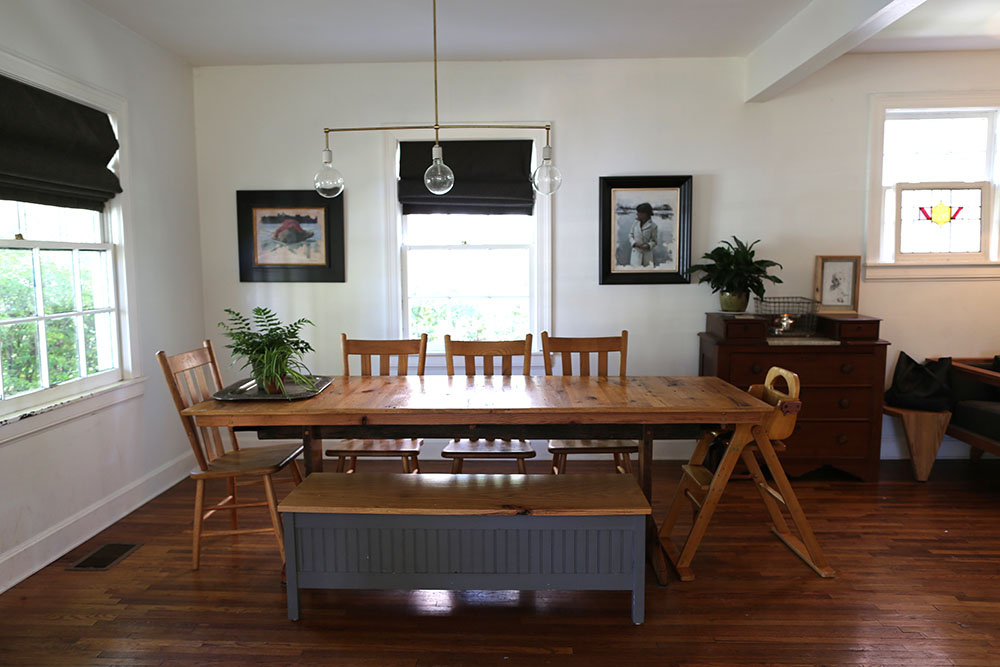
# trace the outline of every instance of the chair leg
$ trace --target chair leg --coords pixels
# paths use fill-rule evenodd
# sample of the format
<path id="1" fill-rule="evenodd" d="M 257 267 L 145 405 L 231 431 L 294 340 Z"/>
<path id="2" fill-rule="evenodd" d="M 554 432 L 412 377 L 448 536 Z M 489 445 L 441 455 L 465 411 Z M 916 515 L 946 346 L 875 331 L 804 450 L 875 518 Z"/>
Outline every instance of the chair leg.
<path id="1" fill-rule="evenodd" d="M 228 492 L 231 498 L 232 505 L 236 505 L 238 503 L 237 494 L 237 488 L 236 479 L 233 477 L 228 477 L 227 482 Z M 238 530 L 238 510 L 235 509 L 230 510 L 231 525 L 233 530 Z"/>
<path id="2" fill-rule="evenodd" d="M 633 474 L 633 468 L 630 454 L 626 452 L 622 454 L 623 465 L 625 473 L 629 474 Z"/>
<path id="3" fill-rule="evenodd" d="M 521 458 L 517 458 L 517 464 L 518 472 L 521 474 L 527 474 L 525 459 Z"/>
<path id="4" fill-rule="evenodd" d="M 408 456 L 402 456 L 401 459 L 403 472 L 407 474 L 411 472 L 410 464 L 410 460 Z"/>
<path id="5" fill-rule="evenodd" d="M 345 465 L 348 458 L 344 456 L 339 456 L 337 464 L 336 472 L 341 473 L 345 472 Z"/>
<path id="6" fill-rule="evenodd" d="M 293 478 L 295 485 L 301 484 L 302 480 L 302 474 L 299 468 L 298 461 L 297 459 L 293 459 L 289 466 L 290 472 Z"/>
<path id="7" fill-rule="evenodd" d="M 199 569 L 200 561 L 200 542 L 203 518 L 204 492 L 205 483 L 203 479 L 196 479 L 196 488 L 194 508 L 194 520 L 192 534 L 193 538 L 192 545 L 192 569 L 195 570 Z"/>
<path id="8" fill-rule="evenodd" d="M 461 473 L 463 465 L 463 458 L 459 457 L 455 457 L 453 460 L 452 468 L 451 472 L 454 474 Z"/>
<path id="9" fill-rule="evenodd" d="M 349 468 L 347 472 L 352 473 L 356 472 L 357 462 L 357 456 L 351 456 L 349 462 Z"/>
<path id="10" fill-rule="evenodd" d="M 559 470 L 558 466 L 559 460 L 560 455 L 557 453 L 553 453 L 550 469 L 551 474 L 559 474 Z"/>
<path id="11" fill-rule="evenodd" d="M 420 473 L 418 456 L 414 455 L 415 456 L 411 456 L 411 469 L 414 474 L 418 474 Z"/>
<path id="12" fill-rule="evenodd" d="M 263 482 L 267 501 L 268 509 L 281 556 L 282 563 L 285 564 L 285 554 L 282 525 L 277 510 L 277 502 L 272 480 L 270 475 L 263 475 Z"/>

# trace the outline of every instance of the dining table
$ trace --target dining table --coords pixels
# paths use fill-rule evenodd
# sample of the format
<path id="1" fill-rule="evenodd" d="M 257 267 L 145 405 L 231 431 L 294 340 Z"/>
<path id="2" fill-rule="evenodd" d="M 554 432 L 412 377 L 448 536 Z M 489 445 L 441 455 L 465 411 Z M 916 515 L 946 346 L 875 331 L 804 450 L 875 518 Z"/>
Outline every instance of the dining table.
<path id="1" fill-rule="evenodd" d="M 418 438 L 631 439 L 639 442 L 638 484 L 652 505 L 652 450 L 653 440 L 696 438 L 703 426 L 727 424 L 735 429 L 734 441 L 750 442 L 752 427 L 762 423 L 774 407 L 715 376 L 629 376 L 623 377 L 422 375 L 424 376 L 338 376 L 317 395 L 300 400 L 203 401 L 182 411 L 200 427 L 221 427 L 256 431 L 264 437 L 301 439 L 304 444 L 306 473 L 323 471 L 323 439 L 344 438 Z M 662 584 L 666 576 L 662 553 L 657 553 L 653 565 Z M 650 530 L 655 537 L 656 526 L 651 518 Z"/>

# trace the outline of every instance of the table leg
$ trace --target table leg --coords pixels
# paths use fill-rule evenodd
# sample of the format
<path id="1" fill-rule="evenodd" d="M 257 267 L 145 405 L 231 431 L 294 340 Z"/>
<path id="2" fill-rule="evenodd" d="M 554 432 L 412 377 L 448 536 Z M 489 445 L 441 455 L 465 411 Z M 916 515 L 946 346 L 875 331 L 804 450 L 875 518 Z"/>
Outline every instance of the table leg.
<path id="1" fill-rule="evenodd" d="M 314 472 L 323 472 L 323 457 L 322 440 L 318 438 L 313 438 L 313 430 L 308 427 L 304 427 L 302 431 L 302 436 L 304 451 L 305 470 L 306 476 Z"/>
<path id="2" fill-rule="evenodd" d="M 643 425 L 638 458 L 640 487 L 652 506 L 652 428 Z M 649 515 L 647 521 L 647 556 L 653 569 L 658 582 L 661 586 L 667 585 L 667 566 L 665 556 L 659 545 L 658 528 L 653 516 Z"/>

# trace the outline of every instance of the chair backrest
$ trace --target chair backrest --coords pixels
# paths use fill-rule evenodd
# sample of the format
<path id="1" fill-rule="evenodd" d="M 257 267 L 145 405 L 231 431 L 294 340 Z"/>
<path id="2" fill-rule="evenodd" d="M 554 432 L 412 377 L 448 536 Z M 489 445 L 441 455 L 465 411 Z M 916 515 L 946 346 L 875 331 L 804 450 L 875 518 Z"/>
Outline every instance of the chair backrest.
<path id="1" fill-rule="evenodd" d="M 562 376 L 591 376 L 591 354 L 595 353 L 597 357 L 596 375 L 602 377 L 609 376 L 609 358 L 612 353 L 618 353 L 619 357 L 618 376 L 626 376 L 628 332 L 624 329 L 619 336 L 601 337 L 550 337 L 546 331 L 541 333 L 545 371 L 546 375 L 554 375 L 554 359 L 558 359 Z M 578 372 L 574 373 L 574 354 L 577 359 L 576 367 Z"/>
<path id="2" fill-rule="evenodd" d="M 343 375 L 350 376 L 350 355 L 360 356 L 361 376 L 373 376 L 373 358 L 378 358 L 378 375 L 385 376 L 391 375 L 391 361 L 395 358 L 398 377 L 408 375 L 410 357 L 416 355 L 417 375 L 424 375 L 428 334 L 422 334 L 419 339 L 405 340 L 372 340 L 348 339 L 346 334 L 342 333 Z"/>
<path id="3" fill-rule="evenodd" d="M 169 356 L 162 350 L 155 353 L 165 376 L 168 387 L 201 470 L 207 470 L 209 463 L 226 452 L 225 440 L 218 427 L 196 427 L 193 418 L 180 415 L 181 411 L 187 407 L 211 398 L 213 393 L 222 388 L 222 382 L 214 349 L 210 340 L 205 340 L 201 348 Z M 234 451 L 240 449 L 233 429 L 227 429 L 229 445 Z"/>
<path id="4" fill-rule="evenodd" d="M 524 340 L 496 341 L 452 341 L 450 335 L 445 335 L 445 347 L 447 371 L 448 375 L 455 375 L 454 362 L 455 357 L 464 357 L 465 375 L 469 376 L 480 375 L 495 375 L 494 357 L 501 357 L 501 375 L 512 376 L 513 358 L 519 356 L 523 357 L 523 375 L 530 375 L 532 334 L 528 333 Z M 477 372 L 477 360 L 482 360 L 481 372 Z"/>
<path id="5" fill-rule="evenodd" d="M 793 432 L 801 406 L 799 399 L 800 389 L 800 383 L 799 376 L 795 373 L 780 367 L 770 367 L 763 385 L 752 385 L 747 392 L 755 397 L 775 407 L 773 411 L 762 424 L 771 440 L 778 440 L 789 437 Z M 780 391 L 774 387 L 779 378 L 783 379 L 787 387 L 787 391 Z"/>

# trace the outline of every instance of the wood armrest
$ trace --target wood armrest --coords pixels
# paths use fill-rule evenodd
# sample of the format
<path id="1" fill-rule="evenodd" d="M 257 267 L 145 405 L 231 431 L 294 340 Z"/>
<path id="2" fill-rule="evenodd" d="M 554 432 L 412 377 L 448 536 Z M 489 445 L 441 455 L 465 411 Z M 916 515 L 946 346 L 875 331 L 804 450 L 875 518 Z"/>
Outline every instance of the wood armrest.
<path id="1" fill-rule="evenodd" d="M 990 385 L 1000 387 L 1000 373 L 990 370 L 971 365 L 969 362 L 983 363 L 986 362 L 992 362 L 992 359 L 970 359 L 952 360 L 952 371 L 960 374 L 977 381 Z"/>

